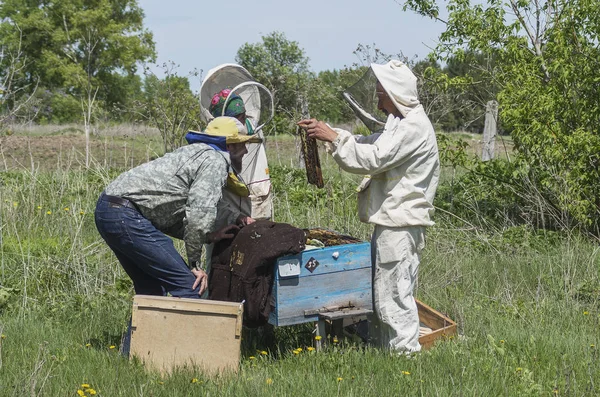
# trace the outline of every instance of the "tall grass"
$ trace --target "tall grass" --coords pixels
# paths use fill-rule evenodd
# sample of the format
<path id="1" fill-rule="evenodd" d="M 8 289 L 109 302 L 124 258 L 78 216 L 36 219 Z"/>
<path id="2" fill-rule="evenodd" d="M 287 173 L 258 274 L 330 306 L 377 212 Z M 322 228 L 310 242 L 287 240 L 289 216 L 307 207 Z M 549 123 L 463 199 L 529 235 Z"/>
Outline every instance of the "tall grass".
<path id="1" fill-rule="evenodd" d="M 121 358 L 117 351 L 130 309 L 132 292 L 131 283 L 97 233 L 93 221 L 93 209 L 99 193 L 123 168 L 105 166 L 103 150 L 96 151 L 94 169 L 79 168 L 76 149 L 74 161 L 61 167 L 36 165 L 6 169 L 0 176 L 0 335 L 0 396 L 76 396 L 78 389 L 90 396 L 90 388 L 102 396 L 263 395 L 307 395 L 536 396 L 541 395 L 586 396 L 600 395 L 600 361 L 598 351 L 600 340 L 600 249 L 593 243 L 575 235 L 567 236 L 520 227 L 489 231 L 473 227 L 445 213 L 436 214 L 436 225 L 427 231 L 427 243 L 420 268 L 418 298 L 459 322 L 460 336 L 436 345 L 432 350 L 411 357 L 394 355 L 355 343 L 338 343 L 319 353 L 306 349 L 312 345 L 311 326 L 277 328 L 278 347 L 261 354 L 265 346 L 250 342 L 246 332 L 245 349 L 239 373 L 210 378 L 194 368 L 183 368 L 167 378 L 145 370 L 140 363 Z M 324 190 L 305 185 L 304 171 L 293 167 L 297 157 L 292 136 L 268 140 L 275 197 L 276 220 L 302 227 L 324 226 L 368 240 L 371 228 L 357 221 L 354 189 L 358 178 L 342 173 L 325 153 L 321 155 L 326 183 Z M 136 162 L 147 160 L 141 155 Z"/>

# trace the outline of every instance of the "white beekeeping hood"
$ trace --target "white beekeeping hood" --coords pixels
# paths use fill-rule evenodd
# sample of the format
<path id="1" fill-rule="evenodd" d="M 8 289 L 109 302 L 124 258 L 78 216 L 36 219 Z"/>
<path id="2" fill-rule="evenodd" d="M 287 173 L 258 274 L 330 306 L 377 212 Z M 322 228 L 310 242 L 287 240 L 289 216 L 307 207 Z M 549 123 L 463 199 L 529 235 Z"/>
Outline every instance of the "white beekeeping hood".
<path id="1" fill-rule="evenodd" d="M 247 117 L 251 119 L 256 131 L 259 131 L 267 122 L 271 120 L 274 114 L 273 98 L 271 92 L 263 85 L 255 81 L 249 72 L 241 66 L 236 64 L 222 64 L 210 70 L 204 79 L 200 91 L 200 95 L 201 115 L 204 121 L 209 122 L 213 117 L 208 110 L 211 103 L 212 96 L 216 93 L 227 88 L 231 90 L 231 95 L 236 94 L 240 96 L 244 102 Z"/>

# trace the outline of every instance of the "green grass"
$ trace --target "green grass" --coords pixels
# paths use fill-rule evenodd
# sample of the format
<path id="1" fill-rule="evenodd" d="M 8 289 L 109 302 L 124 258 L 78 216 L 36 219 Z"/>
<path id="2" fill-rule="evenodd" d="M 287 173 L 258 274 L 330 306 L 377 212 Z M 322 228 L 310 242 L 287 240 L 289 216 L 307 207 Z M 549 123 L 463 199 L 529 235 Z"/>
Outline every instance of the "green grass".
<path id="1" fill-rule="evenodd" d="M 600 396 L 600 250 L 596 244 L 575 235 L 561 235 L 518 226 L 501 230 L 483 230 L 461 223 L 448 214 L 437 213 L 435 226 L 427 230 L 427 243 L 420 268 L 418 298 L 457 321 L 461 335 L 437 344 L 432 350 L 410 357 L 395 355 L 360 345 L 340 343 L 321 352 L 307 351 L 313 342 L 310 325 L 275 328 L 276 343 L 264 355 L 259 353 L 268 347 L 250 331 L 244 331 L 243 354 L 239 373 L 210 378 L 194 368 L 183 368 L 167 378 L 145 370 L 140 363 L 123 359 L 117 351 L 129 314 L 132 294 L 131 283 L 97 233 L 93 221 L 93 210 L 98 194 L 123 168 L 104 166 L 103 151 L 97 151 L 94 168 L 58 166 L 57 160 L 8 169 L 0 174 L 0 335 L 0 396 L 76 396 L 82 384 L 89 384 L 100 396 L 183 396 L 192 395 L 237 396 L 245 395 L 334 396 L 410 395 L 423 396 Z M 323 226 L 367 239 L 372 228 L 357 221 L 354 189 L 359 179 L 344 173 L 323 153 L 321 157 L 326 185 L 323 190 L 306 185 L 304 171 L 293 168 L 296 160 L 294 137 L 284 136 L 268 140 L 277 219 L 301 227 Z M 81 164 L 82 148 L 76 147 L 73 163 Z M 293 351 L 301 346 L 304 350 L 296 355 Z"/>

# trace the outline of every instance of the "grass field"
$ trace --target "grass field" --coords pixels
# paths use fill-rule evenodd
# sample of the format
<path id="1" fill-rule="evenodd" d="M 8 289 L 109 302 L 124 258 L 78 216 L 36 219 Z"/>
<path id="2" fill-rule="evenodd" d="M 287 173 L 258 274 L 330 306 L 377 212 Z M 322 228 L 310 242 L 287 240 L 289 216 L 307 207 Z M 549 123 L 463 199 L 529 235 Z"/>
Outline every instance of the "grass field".
<path id="1" fill-rule="evenodd" d="M 160 138 L 152 131 L 119 129 L 94 135 L 92 142 L 93 167 L 84 169 L 83 137 L 76 127 L 55 127 L 43 131 L 31 130 L 0 137 L 0 229 L 0 396 L 244 396 L 248 395 L 307 396 L 600 396 L 600 249 L 596 243 L 577 236 L 535 230 L 522 226 L 484 231 L 443 212 L 436 213 L 436 225 L 428 230 L 427 243 L 420 268 L 418 298 L 458 322 L 460 335 L 415 356 L 399 356 L 344 340 L 320 352 L 311 351 L 313 336 L 310 325 L 275 328 L 276 345 L 269 347 L 245 329 L 240 373 L 209 378 L 194 368 L 183 368 L 167 378 L 145 370 L 140 363 L 119 357 L 118 347 L 129 316 L 132 294 L 131 283 L 96 231 L 93 220 L 94 203 L 105 185 L 126 168 L 162 154 Z M 295 137 L 281 136 L 267 139 L 275 196 L 275 219 L 301 227 L 322 226 L 367 239 L 371 229 L 357 220 L 354 190 L 358 178 L 339 171 L 331 159 L 321 153 L 326 184 L 324 190 L 305 185 L 304 171 L 296 168 Z"/>

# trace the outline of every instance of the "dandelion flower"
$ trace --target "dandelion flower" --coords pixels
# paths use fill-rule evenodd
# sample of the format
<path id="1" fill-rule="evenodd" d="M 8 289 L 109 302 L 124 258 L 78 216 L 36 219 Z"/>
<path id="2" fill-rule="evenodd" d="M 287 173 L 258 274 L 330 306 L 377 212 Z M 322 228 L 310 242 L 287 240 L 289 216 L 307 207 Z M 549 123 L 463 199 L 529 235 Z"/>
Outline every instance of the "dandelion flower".
<path id="1" fill-rule="evenodd" d="M 255 360 L 255 356 L 250 356 L 249 359 L 251 360 Z"/>
<path id="2" fill-rule="evenodd" d="M 45 213 L 48 215 L 51 215 L 52 213 L 53 212 L 49 210 Z"/>
<path id="3" fill-rule="evenodd" d="M 165 382 L 158 380 L 160 381 L 157 381 L 158 384 L 163 385 L 164 383 Z"/>
<path id="4" fill-rule="evenodd" d="M 259 354 L 264 355 L 268 355 L 268 352 L 263 350 L 259 352 L 261 353 Z"/>
<path id="5" fill-rule="evenodd" d="M 116 346 L 115 345 L 111 345 L 110 344 L 109 349 L 111 349 L 111 350 L 116 348 Z"/>
<path id="6" fill-rule="evenodd" d="M 300 352 L 296 350 L 293 350 L 293 354 L 298 355 Z"/>
<path id="7" fill-rule="evenodd" d="M 584 311 L 583 314 L 584 315 L 589 315 L 589 312 L 588 311 Z"/>
<path id="8" fill-rule="evenodd" d="M 13 206 L 16 207 L 18 207 L 18 202 L 14 201 L 16 202 L 13 202 Z"/>
<path id="9" fill-rule="evenodd" d="M 98 393 L 93 389 L 91 388 L 86 391 L 91 395 L 95 395 Z"/>
<path id="10" fill-rule="evenodd" d="M 89 384 L 81 384 L 81 388 L 83 389 L 87 389 L 91 387 L 90 386 Z"/>
<path id="11" fill-rule="evenodd" d="M 322 336 L 318 335 L 316 337 L 315 335 L 315 340 L 318 341 L 320 341 L 322 338 Z"/>
<path id="12" fill-rule="evenodd" d="M 1 334 L 0 337 L 0 339 L 5 339 L 6 337 L 6 335 L 5 334 Z"/>
<path id="13" fill-rule="evenodd" d="M 590 346 L 592 349 L 595 348 L 595 344 L 591 344 Z M 6 336 L 2 335 L 3 338 Z"/>
<path id="14" fill-rule="evenodd" d="M 69 212 L 68 211 L 70 210 L 69 207 L 65 207 L 64 210 L 65 211 Z"/>
<path id="15" fill-rule="evenodd" d="M 304 351 L 302 350 L 304 349 L 300 347 L 299 346 L 296 350 L 300 352 Z"/>
<path id="16" fill-rule="evenodd" d="M 79 213 L 80 215 L 84 215 L 86 213 L 84 211 L 80 211 Z"/>
<path id="17" fill-rule="evenodd" d="M 338 343 L 338 339 L 337 336 L 334 336 L 333 340 L 332 341 L 334 344 Z"/>
<path id="18" fill-rule="evenodd" d="M 87 348 L 91 347 L 91 344 L 90 343 L 86 343 L 85 346 Z"/>
<path id="19" fill-rule="evenodd" d="M 271 385 L 273 383 L 273 379 L 271 378 L 267 378 L 266 380 L 266 384 L 269 385 Z"/>
<path id="20" fill-rule="evenodd" d="M 337 380 L 337 382 L 340 382 L 344 379 L 342 377 L 338 377 Z"/>
<path id="21" fill-rule="evenodd" d="M 517 367 L 516 370 L 517 372 L 521 372 L 522 370 L 522 368 L 521 367 Z"/>
<path id="22" fill-rule="evenodd" d="M 198 379 L 197 378 L 193 378 L 191 381 L 191 383 L 197 383 L 198 381 Z"/>
<path id="23" fill-rule="evenodd" d="M 408 371 L 402 371 L 401 373 L 404 375 L 409 375 L 412 374 Z"/>
<path id="24" fill-rule="evenodd" d="M 309 351 L 310 352 L 315 350 L 315 348 L 313 347 L 307 347 L 307 351 Z"/>
<path id="25" fill-rule="evenodd" d="M 79 389 L 78 388 L 77 393 L 78 395 L 82 397 L 85 397 L 85 394 L 83 390 Z"/>
<path id="26" fill-rule="evenodd" d="M 500 343 L 503 344 L 505 343 L 505 340 L 500 340 Z"/>
<path id="27" fill-rule="evenodd" d="M 37 206 L 37 209 L 40 210 L 42 209 L 42 206 Z"/>

